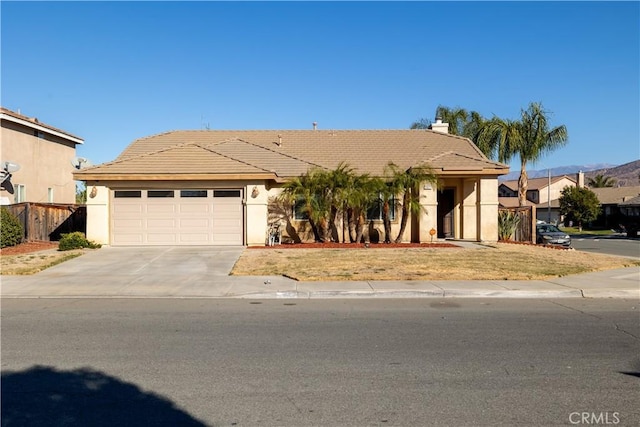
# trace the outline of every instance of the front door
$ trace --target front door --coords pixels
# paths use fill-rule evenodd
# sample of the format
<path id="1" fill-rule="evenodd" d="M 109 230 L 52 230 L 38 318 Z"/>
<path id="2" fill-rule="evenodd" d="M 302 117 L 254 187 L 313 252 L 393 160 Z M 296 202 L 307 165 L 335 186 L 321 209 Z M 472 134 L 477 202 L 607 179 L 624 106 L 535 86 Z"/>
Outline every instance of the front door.
<path id="1" fill-rule="evenodd" d="M 454 238 L 454 218 L 455 196 L 455 189 L 450 188 L 448 189 L 438 190 L 438 210 L 437 214 L 438 238 Z"/>

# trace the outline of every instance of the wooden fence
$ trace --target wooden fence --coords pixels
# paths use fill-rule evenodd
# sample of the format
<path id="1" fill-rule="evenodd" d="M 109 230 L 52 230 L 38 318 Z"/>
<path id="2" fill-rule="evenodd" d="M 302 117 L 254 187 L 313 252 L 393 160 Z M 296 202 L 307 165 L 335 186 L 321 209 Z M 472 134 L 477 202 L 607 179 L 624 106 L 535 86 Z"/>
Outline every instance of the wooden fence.
<path id="1" fill-rule="evenodd" d="M 507 211 L 516 213 L 520 218 L 518 225 L 512 238 L 514 241 L 535 243 L 536 238 L 535 231 L 536 214 L 535 210 L 535 206 L 524 206 L 526 207 L 506 208 L 499 208 L 499 211 Z"/>
<path id="2" fill-rule="evenodd" d="M 60 204 L 38 203 L 26 202 L 5 206 L 10 212 L 18 218 L 22 225 L 24 230 L 23 240 L 28 241 L 56 241 L 60 239 L 61 234 L 77 231 L 86 233 L 86 206 L 74 204 Z"/>

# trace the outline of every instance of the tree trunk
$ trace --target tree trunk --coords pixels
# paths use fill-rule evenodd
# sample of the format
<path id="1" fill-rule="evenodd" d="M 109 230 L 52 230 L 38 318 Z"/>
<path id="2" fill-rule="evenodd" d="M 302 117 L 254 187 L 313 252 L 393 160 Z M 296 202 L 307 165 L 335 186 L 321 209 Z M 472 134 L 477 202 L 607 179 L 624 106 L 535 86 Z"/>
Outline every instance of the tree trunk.
<path id="1" fill-rule="evenodd" d="M 315 242 L 321 242 L 321 236 L 318 227 L 314 221 L 309 216 L 309 220 L 308 220 L 313 233 Z"/>
<path id="2" fill-rule="evenodd" d="M 402 213 L 400 230 L 396 239 L 395 238 L 395 243 L 401 243 L 403 238 L 404 233 L 407 225 L 409 213 L 409 202 L 410 198 L 409 189 L 405 189 L 403 197 Z"/>
<path id="3" fill-rule="evenodd" d="M 362 239 L 363 233 L 364 224 L 365 220 L 364 216 L 362 212 L 359 212 L 357 216 L 356 227 L 356 237 L 355 241 L 356 243 L 360 243 Z"/>
<path id="4" fill-rule="evenodd" d="M 384 226 L 384 231 L 385 235 L 384 239 L 384 243 L 390 243 L 391 241 L 391 223 L 389 213 L 390 207 L 388 201 L 385 201 L 383 205 L 382 215 Z"/>
<path id="5" fill-rule="evenodd" d="M 356 222 L 354 212 L 352 208 L 348 208 L 347 210 L 348 224 L 348 229 L 349 239 L 350 243 L 356 243 L 355 236 L 356 227 L 355 222 Z"/>
<path id="6" fill-rule="evenodd" d="M 522 207 L 526 205 L 527 198 L 526 197 L 527 194 L 528 180 L 526 169 L 526 161 L 521 160 L 521 170 L 518 182 L 518 192 L 519 206 Z"/>

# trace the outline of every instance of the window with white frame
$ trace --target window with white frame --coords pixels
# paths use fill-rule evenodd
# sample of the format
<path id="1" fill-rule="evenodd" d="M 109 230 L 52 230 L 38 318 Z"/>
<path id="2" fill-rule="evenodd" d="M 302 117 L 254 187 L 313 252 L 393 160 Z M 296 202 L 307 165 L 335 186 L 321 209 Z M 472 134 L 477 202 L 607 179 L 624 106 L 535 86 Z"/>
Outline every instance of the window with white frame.
<path id="1" fill-rule="evenodd" d="M 17 203 L 21 203 L 26 201 L 26 188 L 24 184 L 15 184 L 14 187 L 14 202 Z"/>

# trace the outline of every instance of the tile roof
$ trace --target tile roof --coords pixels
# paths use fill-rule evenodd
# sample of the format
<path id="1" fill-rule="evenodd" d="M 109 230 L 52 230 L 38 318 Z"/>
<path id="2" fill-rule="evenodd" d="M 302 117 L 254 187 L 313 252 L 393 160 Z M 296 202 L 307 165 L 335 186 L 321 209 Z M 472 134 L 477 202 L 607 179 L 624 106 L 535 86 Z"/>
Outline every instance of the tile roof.
<path id="1" fill-rule="evenodd" d="M 519 199 L 516 197 L 499 197 L 499 206 L 505 208 L 515 208 L 519 207 Z M 525 206 L 533 206 L 534 204 L 526 199 Z"/>
<path id="2" fill-rule="evenodd" d="M 76 172 L 77 179 L 96 174 L 152 174 L 173 171 L 184 174 L 215 173 L 219 170 L 231 171 L 237 165 L 236 173 L 246 173 L 249 168 L 254 172 L 270 172 L 279 177 L 298 176 L 314 166 L 333 170 L 343 161 L 358 172 L 382 175 L 387 164 L 392 161 L 403 169 L 427 163 L 438 173 L 446 174 L 475 172 L 479 173 L 502 174 L 508 173 L 508 166 L 487 159 L 469 139 L 427 130 L 250 130 L 240 131 L 198 130 L 193 131 L 174 131 L 142 138 L 132 142 L 115 161 Z"/>
<path id="3" fill-rule="evenodd" d="M 640 206 L 640 195 L 633 198 L 620 203 L 619 205 L 624 206 Z"/>
<path id="4" fill-rule="evenodd" d="M 601 204 L 617 204 L 622 203 L 629 199 L 640 195 L 640 186 L 631 186 L 629 187 L 616 187 L 594 188 L 590 188 L 596 195 Z"/>
<path id="5" fill-rule="evenodd" d="M 527 190 L 538 190 L 543 189 L 547 187 L 549 183 L 549 177 L 542 177 L 540 178 L 536 178 L 528 179 L 527 186 Z M 517 191 L 518 189 L 518 180 L 501 181 L 500 185 L 504 185 L 512 190 Z M 575 183 L 576 183 L 575 179 L 570 177 L 566 175 L 551 177 L 551 185 L 561 180 L 566 178 Z"/>
<path id="6" fill-rule="evenodd" d="M 68 132 L 54 127 L 41 122 L 37 118 L 33 117 L 28 117 L 8 109 L 4 107 L 0 107 L 0 113 L 14 119 L 17 119 L 24 124 L 30 126 L 43 128 L 68 137 L 74 139 L 76 143 L 82 143 L 83 139 Z"/>

